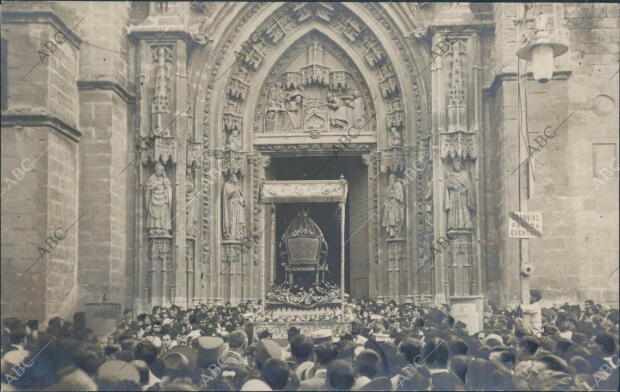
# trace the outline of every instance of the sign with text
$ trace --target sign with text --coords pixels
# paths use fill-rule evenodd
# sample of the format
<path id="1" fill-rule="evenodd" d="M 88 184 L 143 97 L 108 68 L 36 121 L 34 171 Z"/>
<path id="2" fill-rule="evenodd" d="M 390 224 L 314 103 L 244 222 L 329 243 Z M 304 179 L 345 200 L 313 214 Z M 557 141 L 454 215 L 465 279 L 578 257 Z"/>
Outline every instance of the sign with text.
<path id="1" fill-rule="evenodd" d="M 509 238 L 541 238 L 543 233 L 542 224 L 542 212 L 511 212 L 509 215 Z"/>

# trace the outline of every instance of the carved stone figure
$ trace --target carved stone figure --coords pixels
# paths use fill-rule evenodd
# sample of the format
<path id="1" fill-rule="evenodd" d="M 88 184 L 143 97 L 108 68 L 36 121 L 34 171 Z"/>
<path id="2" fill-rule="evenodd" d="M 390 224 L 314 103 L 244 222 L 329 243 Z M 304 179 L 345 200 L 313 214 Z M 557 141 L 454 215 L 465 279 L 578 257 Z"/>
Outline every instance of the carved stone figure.
<path id="1" fill-rule="evenodd" d="M 171 128 L 168 123 L 169 105 L 169 96 L 170 82 L 169 77 L 171 69 L 172 57 L 170 49 L 166 47 L 156 47 L 153 52 L 153 58 L 155 71 L 154 92 L 151 107 L 152 132 L 154 136 L 172 136 Z"/>
<path id="2" fill-rule="evenodd" d="M 469 229 L 473 227 L 471 219 L 475 210 L 475 199 L 473 185 L 466 170 L 462 169 L 462 161 L 459 157 L 453 159 L 452 165 L 454 169 L 447 175 L 446 182 L 445 207 L 447 214 L 447 227 L 448 231 L 452 230 Z"/>
<path id="3" fill-rule="evenodd" d="M 391 127 L 390 130 L 391 140 L 390 145 L 395 146 L 399 146 L 402 144 L 402 140 L 401 135 L 397 128 L 395 127 Z"/>
<path id="4" fill-rule="evenodd" d="M 357 128 L 362 128 L 365 123 L 365 109 L 363 100 L 358 90 L 354 90 L 352 93 L 353 107 L 353 120 L 352 124 Z"/>
<path id="5" fill-rule="evenodd" d="M 405 192 L 402 183 L 396 179 L 395 174 L 390 174 L 388 181 L 387 199 L 385 203 L 385 207 L 382 225 L 385 229 L 388 237 L 393 238 L 399 237 L 401 235 L 404 218 Z"/>
<path id="6" fill-rule="evenodd" d="M 268 132 L 277 132 L 285 128 L 285 122 L 288 122 L 288 114 L 286 111 L 286 96 L 284 91 L 281 87 L 279 83 L 276 83 L 269 93 L 269 108 L 266 114 L 265 131 Z"/>
<path id="7" fill-rule="evenodd" d="M 452 59 L 450 75 L 450 81 L 448 93 L 448 131 L 467 131 L 466 83 L 463 71 L 464 66 L 462 57 L 465 51 L 463 41 L 457 40 L 452 45 L 452 51 L 451 55 Z"/>
<path id="8" fill-rule="evenodd" d="M 296 90 L 288 94 L 286 104 L 286 108 L 291 131 L 292 130 L 297 130 L 301 128 L 301 122 L 302 106 L 303 98 L 300 90 Z"/>
<path id="9" fill-rule="evenodd" d="M 338 128 L 346 128 L 348 123 L 347 116 L 347 107 L 351 107 L 348 101 L 349 97 L 345 96 L 339 96 L 335 94 L 331 93 L 328 96 L 327 105 L 332 111 L 330 118 L 330 122 L 333 127 Z"/>
<path id="10" fill-rule="evenodd" d="M 153 111 L 156 112 L 167 111 L 168 109 L 169 73 L 172 56 L 169 48 L 163 47 L 159 47 L 154 50 L 153 57 L 155 70 L 155 87 L 153 101 Z"/>
<path id="11" fill-rule="evenodd" d="M 159 161 L 155 166 L 155 173 L 151 175 L 146 184 L 146 201 L 148 212 L 146 226 L 150 237 L 161 236 L 169 236 L 172 230 L 171 219 L 172 190 L 170 181 L 165 174 L 164 167 Z"/>
<path id="12" fill-rule="evenodd" d="M 224 206 L 223 217 L 223 235 L 225 240 L 237 240 L 242 239 L 245 233 L 245 201 L 240 187 L 238 183 L 236 174 L 232 174 L 224 186 L 223 193 L 223 202 Z"/>
<path id="13" fill-rule="evenodd" d="M 236 129 L 232 131 L 231 132 L 228 138 L 228 141 L 226 145 L 226 149 L 228 150 L 239 151 L 242 149 L 242 143 L 240 134 L 239 130 Z"/>
<path id="14" fill-rule="evenodd" d="M 198 201 L 195 189 L 193 178 L 190 170 L 187 174 L 186 191 L 186 232 L 188 237 L 195 237 L 196 233 L 197 213 L 197 203 Z"/>

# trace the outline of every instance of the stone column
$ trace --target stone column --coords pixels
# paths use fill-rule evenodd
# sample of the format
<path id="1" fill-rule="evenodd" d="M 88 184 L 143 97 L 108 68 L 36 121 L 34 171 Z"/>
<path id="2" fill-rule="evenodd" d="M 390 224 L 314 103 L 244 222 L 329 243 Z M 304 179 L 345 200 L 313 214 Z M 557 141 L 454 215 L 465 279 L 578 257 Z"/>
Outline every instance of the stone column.
<path id="1" fill-rule="evenodd" d="M 160 304 L 176 304 L 183 307 L 192 305 L 195 285 L 195 261 L 202 256 L 195 251 L 196 234 L 186 235 L 187 207 L 187 182 L 188 166 L 197 165 L 200 160 L 195 147 L 197 141 L 188 115 L 189 111 L 187 76 L 187 57 L 192 39 L 188 22 L 190 3 L 150 3 L 149 15 L 144 24 L 130 27 L 129 36 L 137 53 L 136 69 L 137 79 L 142 86 L 138 106 L 138 116 L 142 119 L 137 130 L 136 140 L 142 151 L 138 160 L 141 165 L 137 182 L 143 185 L 138 192 L 141 196 L 149 186 L 148 181 L 154 167 L 159 163 L 164 165 L 172 187 L 172 199 L 170 203 L 171 229 L 159 232 L 146 227 L 148 217 L 140 215 L 149 211 L 148 201 L 143 199 L 137 203 L 136 237 L 142 245 L 136 255 L 137 307 Z M 156 252 L 162 259 L 158 262 L 154 257 Z M 195 197 L 199 197 L 199 190 L 195 190 Z M 190 171 L 196 185 L 195 175 Z M 188 245 L 193 247 L 188 254 Z M 153 291 L 159 293 L 156 298 Z"/>
<path id="2" fill-rule="evenodd" d="M 175 294 L 171 301 L 179 306 L 184 307 L 192 304 L 192 298 L 188 298 L 187 263 L 187 250 L 186 215 L 187 207 L 186 203 L 187 157 L 188 142 L 187 138 L 189 127 L 187 112 L 188 108 L 187 95 L 187 44 L 186 40 L 177 38 L 174 42 L 174 53 L 175 71 L 173 77 L 175 89 L 174 99 L 176 103 L 172 124 L 176 129 L 175 138 L 179 150 L 178 163 L 175 168 L 176 187 L 175 212 L 176 219 L 173 220 L 175 254 Z"/>
<path id="3" fill-rule="evenodd" d="M 436 52 L 432 69 L 433 119 L 433 162 L 437 162 L 433 167 L 434 221 L 435 225 L 432 249 L 435 259 L 435 302 L 445 303 L 449 297 L 478 296 L 483 293 L 482 272 L 480 266 L 481 250 L 479 245 L 481 210 L 479 178 L 481 167 L 479 161 L 482 109 L 480 71 L 480 46 L 477 26 L 468 26 L 468 28 L 442 28 L 434 33 L 433 44 Z"/>
<path id="4" fill-rule="evenodd" d="M 79 205 L 85 216 L 80 228 L 79 273 L 79 306 L 91 302 L 107 301 L 120 304 L 124 307 L 132 307 L 133 260 L 132 255 L 135 250 L 127 245 L 134 243 L 130 220 L 134 195 L 132 183 L 135 179 L 134 166 L 125 169 L 135 158 L 131 132 L 129 126 L 135 100 L 126 68 L 129 61 L 128 44 L 122 33 L 129 23 L 131 5 L 127 4 L 103 4 L 75 3 L 75 10 L 86 15 L 80 26 L 88 45 L 83 45 L 80 51 L 80 75 L 77 85 L 80 91 L 80 128 L 88 130 L 80 144 L 80 196 Z"/>
<path id="5" fill-rule="evenodd" d="M 439 162 L 439 133 L 446 131 L 446 103 L 445 99 L 446 93 L 445 87 L 444 66 L 444 60 L 443 56 L 435 56 L 431 66 L 432 116 L 432 146 L 433 162 Z M 442 238 L 445 234 L 445 219 L 442 219 L 442 214 L 444 202 L 444 172 L 443 165 L 437 164 L 433 164 L 433 212 L 434 210 L 433 222 L 434 232 L 433 239 L 437 239 Z M 434 299 L 436 304 L 446 303 L 447 298 L 445 286 L 446 277 L 444 256 L 435 254 L 434 257 Z M 432 39 L 432 49 L 444 42 L 444 35 L 440 32 L 435 32 Z"/>
<path id="6" fill-rule="evenodd" d="M 380 280 L 379 275 L 379 233 L 378 229 L 380 224 L 378 197 L 378 164 L 376 151 L 363 155 L 361 160 L 363 164 L 367 166 L 368 188 L 368 232 L 370 254 L 369 259 L 369 278 L 368 283 L 369 287 L 368 294 L 369 298 L 377 297 L 381 292 L 379 288 Z"/>

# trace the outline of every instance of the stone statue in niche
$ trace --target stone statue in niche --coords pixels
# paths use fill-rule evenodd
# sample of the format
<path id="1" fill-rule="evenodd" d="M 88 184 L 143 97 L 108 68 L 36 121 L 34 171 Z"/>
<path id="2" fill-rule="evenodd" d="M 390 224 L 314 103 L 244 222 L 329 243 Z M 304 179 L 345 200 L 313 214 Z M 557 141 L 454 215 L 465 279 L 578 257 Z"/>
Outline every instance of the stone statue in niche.
<path id="1" fill-rule="evenodd" d="M 154 166 L 155 173 L 150 176 L 147 182 L 145 193 L 148 212 L 146 227 L 148 231 L 149 237 L 165 236 L 169 236 L 172 230 L 171 219 L 172 191 L 171 184 L 164 170 L 164 166 L 158 161 Z"/>
<path id="2" fill-rule="evenodd" d="M 446 180 L 445 203 L 445 209 L 447 213 L 447 231 L 453 231 L 473 229 L 472 219 L 475 209 L 475 201 L 474 188 L 466 168 L 462 167 L 462 159 L 456 156 L 452 161 L 452 171 L 448 173 Z"/>
<path id="3" fill-rule="evenodd" d="M 237 176 L 233 172 L 225 184 L 223 190 L 223 236 L 225 240 L 239 240 L 243 238 L 245 234 L 245 201 L 240 187 L 238 183 Z"/>
<path id="4" fill-rule="evenodd" d="M 386 199 L 382 226 L 384 227 L 389 238 L 395 238 L 400 236 L 404 222 L 405 192 L 402 183 L 398 180 L 394 174 L 390 174 L 388 178 L 387 199 Z"/>
<path id="5" fill-rule="evenodd" d="M 345 129 L 348 123 L 347 114 L 348 110 L 353 107 L 349 101 L 351 97 L 344 95 L 339 96 L 331 92 L 328 95 L 327 103 L 326 104 L 332 111 L 330 118 L 330 123 L 332 127 L 336 128 Z"/>
<path id="6" fill-rule="evenodd" d="M 234 130 L 230 132 L 226 146 L 226 150 L 240 151 L 242 148 L 242 143 L 240 133 L 241 132 L 237 129 Z"/>
<path id="7" fill-rule="evenodd" d="M 287 94 L 286 106 L 286 110 L 288 115 L 288 121 L 291 130 L 296 130 L 301 129 L 302 125 L 302 114 L 303 96 L 301 90 L 295 90 Z"/>
<path id="8" fill-rule="evenodd" d="M 357 128 L 362 128 L 365 124 L 365 108 L 363 100 L 358 90 L 353 90 L 352 95 L 352 99 L 353 103 L 352 107 L 353 109 L 353 113 L 352 124 Z"/>
<path id="9" fill-rule="evenodd" d="M 399 146 L 402 144 L 402 140 L 401 135 L 399 131 L 396 127 L 391 127 L 390 130 L 390 139 L 391 139 L 389 144 L 393 146 Z"/>
<path id="10" fill-rule="evenodd" d="M 188 237 L 195 237 L 196 233 L 197 213 L 197 204 L 198 200 L 196 195 L 195 188 L 192 171 L 189 168 L 187 172 L 186 191 L 186 232 Z"/>

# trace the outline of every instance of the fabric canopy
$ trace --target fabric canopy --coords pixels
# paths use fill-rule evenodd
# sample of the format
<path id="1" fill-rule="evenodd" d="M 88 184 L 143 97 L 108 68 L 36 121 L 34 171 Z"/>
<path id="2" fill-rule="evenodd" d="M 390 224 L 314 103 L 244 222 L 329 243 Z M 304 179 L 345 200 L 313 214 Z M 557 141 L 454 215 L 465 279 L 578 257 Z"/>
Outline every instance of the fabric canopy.
<path id="1" fill-rule="evenodd" d="M 265 181 L 262 186 L 261 193 L 261 201 L 264 203 L 280 203 L 329 202 L 345 202 L 347 197 L 348 187 L 346 179 L 340 179 L 338 180 L 316 180 L 294 181 Z"/>

